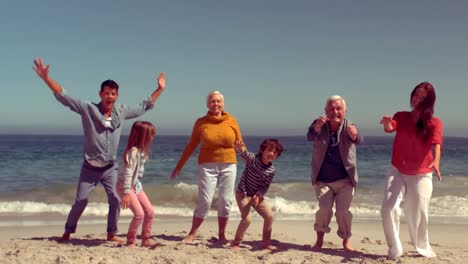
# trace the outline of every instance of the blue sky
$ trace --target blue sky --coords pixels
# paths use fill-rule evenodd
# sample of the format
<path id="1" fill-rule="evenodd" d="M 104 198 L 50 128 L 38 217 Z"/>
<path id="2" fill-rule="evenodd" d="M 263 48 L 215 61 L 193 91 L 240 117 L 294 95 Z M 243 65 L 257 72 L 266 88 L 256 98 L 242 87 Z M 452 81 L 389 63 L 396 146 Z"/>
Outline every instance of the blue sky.
<path id="1" fill-rule="evenodd" d="M 225 96 L 225 110 L 237 117 L 244 135 L 304 135 L 311 121 L 323 113 L 325 99 L 332 94 L 342 95 L 347 101 L 349 118 L 354 121 L 363 135 L 383 135 L 379 122 L 382 115 L 409 109 L 409 96 L 413 87 L 424 80 L 433 83 L 437 93 L 436 114 L 444 123 L 446 136 L 468 136 L 467 98 L 468 54 L 468 1 L 377 1 L 286 1 L 282 0 L 220 1 L 18 1 L 0 4 L 1 59 L 0 66 L 0 85 L 2 92 L 0 100 L 0 133 L 33 133 L 82 134 L 79 116 L 60 105 L 31 68 L 34 57 L 41 57 L 51 66 L 50 75 L 75 97 L 98 102 L 99 84 L 106 79 L 112 79 L 120 83 L 120 103 L 135 104 L 152 92 L 156 85 L 155 79 L 160 70 L 167 73 L 167 89 L 157 102 L 156 108 L 141 118 L 155 123 L 160 134 L 190 134 L 194 120 L 206 113 L 205 98 L 211 90 L 220 90 Z"/>

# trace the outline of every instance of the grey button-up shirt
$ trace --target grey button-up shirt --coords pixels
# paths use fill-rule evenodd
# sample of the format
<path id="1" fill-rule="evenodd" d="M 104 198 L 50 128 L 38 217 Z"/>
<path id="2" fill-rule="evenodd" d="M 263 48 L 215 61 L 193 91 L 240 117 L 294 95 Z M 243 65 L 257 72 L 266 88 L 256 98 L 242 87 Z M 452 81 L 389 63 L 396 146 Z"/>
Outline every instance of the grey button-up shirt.
<path id="1" fill-rule="evenodd" d="M 117 151 L 124 120 L 135 118 L 142 115 L 154 107 L 151 97 L 143 101 L 137 106 L 130 107 L 123 104 L 114 104 L 111 115 L 111 125 L 106 128 L 105 121 L 105 117 L 100 110 L 100 103 L 94 103 L 87 101 L 83 101 L 70 97 L 63 88 L 61 93 L 54 93 L 57 100 L 65 106 L 69 107 L 73 111 L 77 113 L 81 116 L 84 135 L 84 145 L 83 154 L 86 161 L 93 166 L 98 167 L 103 167 L 109 164 L 117 162 Z"/>

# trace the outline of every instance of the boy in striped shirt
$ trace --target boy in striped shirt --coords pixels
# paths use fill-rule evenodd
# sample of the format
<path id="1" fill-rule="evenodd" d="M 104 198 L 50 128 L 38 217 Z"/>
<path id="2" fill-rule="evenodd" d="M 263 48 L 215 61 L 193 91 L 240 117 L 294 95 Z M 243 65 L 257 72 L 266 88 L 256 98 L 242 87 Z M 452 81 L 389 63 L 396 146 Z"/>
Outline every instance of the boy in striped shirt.
<path id="1" fill-rule="evenodd" d="M 241 220 L 236 233 L 234 240 L 231 244 L 231 249 L 237 251 L 245 233 L 252 220 L 252 215 L 249 211 L 252 206 L 264 220 L 263 231 L 263 249 L 273 250 L 277 249 L 271 243 L 272 222 L 273 222 L 272 212 L 267 202 L 264 198 L 265 193 L 267 192 L 274 176 L 276 170 L 272 163 L 276 159 L 282 154 L 283 147 L 277 139 L 265 139 L 262 143 L 258 154 L 248 152 L 244 143 L 240 141 L 235 141 L 235 149 L 241 156 L 245 164 L 245 169 L 236 191 L 236 198 L 241 216 Z"/>

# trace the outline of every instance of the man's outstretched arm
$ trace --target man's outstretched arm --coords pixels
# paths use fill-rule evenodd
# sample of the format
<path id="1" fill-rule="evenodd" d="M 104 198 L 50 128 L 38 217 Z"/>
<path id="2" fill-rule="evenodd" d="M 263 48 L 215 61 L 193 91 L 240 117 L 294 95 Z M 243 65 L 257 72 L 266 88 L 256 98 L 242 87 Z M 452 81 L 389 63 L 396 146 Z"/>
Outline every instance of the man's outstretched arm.
<path id="1" fill-rule="evenodd" d="M 62 87 L 54 80 L 49 76 L 49 71 L 50 65 L 45 65 L 42 59 L 43 58 L 35 58 L 34 60 L 34 64 L 33 69 L 37 74 L 47 85 L 52 91 L 54 93 L 61 93 L 62 91 Z"/>
<path id="2" fill-rule="evenodd" d="M 153 103 L 154 103 L 163 91 L 165 90 L 166 86 L 165 74 L 166 73 L 162 72 L 159 74 L 158 81 L 158 87 L 151 95 L 151 99 Z"/>

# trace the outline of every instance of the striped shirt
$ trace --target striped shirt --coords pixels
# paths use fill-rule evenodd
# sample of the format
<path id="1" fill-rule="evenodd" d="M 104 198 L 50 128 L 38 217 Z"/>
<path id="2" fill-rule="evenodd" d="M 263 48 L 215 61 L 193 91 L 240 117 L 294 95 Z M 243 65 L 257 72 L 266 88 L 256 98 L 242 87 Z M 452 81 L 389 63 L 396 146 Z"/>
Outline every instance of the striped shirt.
<path id="1" fill-rule="evenodd" d="M 271 163 L 267 165 L 263 164 L 261 160 L 261 155 L 252 153 L 250 152 L 244 151 L 240 154 L 245 163 L 245 168 L 237 189 L 238 191 L 243 193 L 247 196 L 251 197 L 257 194 L 257 196 L 263 197 L 269 188 L 275 173 L 275 168 Z"/>

